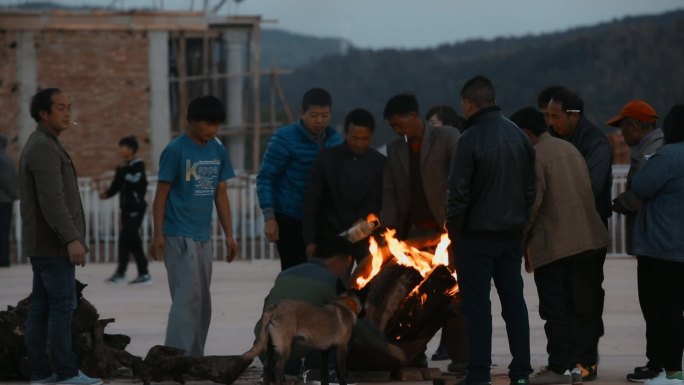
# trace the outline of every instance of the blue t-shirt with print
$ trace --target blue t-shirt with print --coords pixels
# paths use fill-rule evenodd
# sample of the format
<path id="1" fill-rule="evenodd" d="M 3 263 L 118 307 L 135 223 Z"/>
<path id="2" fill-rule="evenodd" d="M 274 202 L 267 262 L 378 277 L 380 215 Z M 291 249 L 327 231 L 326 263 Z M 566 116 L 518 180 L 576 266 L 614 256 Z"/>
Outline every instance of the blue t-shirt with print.
<path id="1" fill-rule="evenodd" d="M 230 163 L 226 149 L 218 140 L 210 140 L 204 146 L 196 143 L 186 133 L 174 139 L 161 153 L 158 180 L 171 183 L 168 199 L 166 201 L 163 224 L 163 235 L 168 236 L 176 236 L 189 237 L 196 241 L 208 241 L 210 237 L 211 221 L 214 199 L 217 186 L 220 181 L 228 180 L 234 176 L 234 171 Z"/>

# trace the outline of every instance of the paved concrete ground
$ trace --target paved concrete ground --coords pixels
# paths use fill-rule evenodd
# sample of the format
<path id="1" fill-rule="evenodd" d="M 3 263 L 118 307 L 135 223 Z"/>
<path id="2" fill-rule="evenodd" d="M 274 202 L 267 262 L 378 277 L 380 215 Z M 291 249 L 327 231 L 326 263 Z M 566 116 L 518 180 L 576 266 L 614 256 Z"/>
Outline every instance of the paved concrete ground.
<path id="1" fill-rule="evenodd" d="M 107 333 L 122 333 L 131 336 L 132 341 L 127 350 L 142 357 L 152 345 L 163 344 L 167 316 L 170 301 L 163 263 L 151 263 L 150 268 L 154 283 L 150 286 L 106 285 L 105 280 L 115 269 L 115 264 L 91 264 L 77 270 L 77 278 L 88 285 L 83 295 L 97 307 L 101 318 L 115 318 L 116 322 L 107 327 Z M 206 355 L 226 355 L 239 354 L 247 350 L 253 342 L 253 326 L 260 314 L 263 300 L 279 270 L 279 263 L 275 261 L 240 262 L 230 264 L 215 261 L 212 288 L 214 313 L 206 348 Z M 612 384 L 625 383 L 624 376 L 636 366 L 644 364 L 644 322 L 641 316 L 637 298 L 636 281 L 636 261 L 631 258 L 614 258 L 606 261 L 605 274 L 606 303 L 604 317 L 607 332 L 600 344 L 601 359 L 597 384 Z M 31 273 L 29 265 L 16 265 L 6 269 L 0 269 L 0 309 L 13 304 L 30 293 Z M 541 320 L 538 315 L 538 302 L 532 276 L 525 273 L 525 289 L 531 324 L 532 363 L 535 370 L 546 363 L 545 347 L 546 341 Z M 492 302 L 494 318 L 493 361 L 496 366 L 493 371 L 495 385 L 507 385 L 506 368 L 510 359 L 504 326 L 497 297 L 493 294 Z M 439 339 L 439 334 L 430 343 L 428 354 L 433 353 Z M 430 366 L 445 369 L 448 362 L 430 362 Z M 133 380 L 112 380 L 110 384 L 132 384 Z M 130 264 L 128 278 L 133 278 L 135 266 Z"/>

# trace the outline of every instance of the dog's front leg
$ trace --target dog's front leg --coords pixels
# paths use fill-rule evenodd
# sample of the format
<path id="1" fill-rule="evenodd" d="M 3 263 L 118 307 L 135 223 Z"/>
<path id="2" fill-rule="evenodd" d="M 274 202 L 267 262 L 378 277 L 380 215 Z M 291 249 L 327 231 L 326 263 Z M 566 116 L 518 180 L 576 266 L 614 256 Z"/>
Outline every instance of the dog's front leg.
<path id="1" fill-rule="evenodd" d="M 347 385 L 347 368 L 346 364 L 347 354 L 347 345 L 336 346 L 336 370 L 340 385 Z"/>

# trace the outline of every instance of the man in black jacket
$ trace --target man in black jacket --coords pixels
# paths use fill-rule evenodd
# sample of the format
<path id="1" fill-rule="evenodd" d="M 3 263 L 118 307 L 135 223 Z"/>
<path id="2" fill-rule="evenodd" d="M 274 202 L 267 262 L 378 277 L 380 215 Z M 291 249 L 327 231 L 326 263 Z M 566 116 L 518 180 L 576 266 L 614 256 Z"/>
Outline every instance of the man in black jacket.
<path id="1" fill-rule="evenodd" d="M 119 154 L 125 161 L 117 167 L 115 177 L 107 191 L 101 193 L 100 198 L 107 199 L 118 193 L 121 213 L 120 219 L 122 224 L 118 242 L 118 266 L 116 272 L 106 281 L 110 283 L 119 284 L 124 282 L 130 253 L 134 255 L 138 271 L 138 277 L 128 283 L 133 284 L 148 284 L 152 282 L 148 269 L 148 263 L 143 248 L 139 233 L 147 205 L 145 198 L 147 187 L 147 182 L 143 160 L 135 157 L 138 147 L 138 142 L 134 136 L 126 136 L 119 141 Z"/>
<path id="2" fill-rule="evenodd" d="M 312 166 L 304 200 L 303 234 L 307 245 L 307 257 L 315 255 L 315 244 L 320 238 L 336 235 L 349 228 L 354 222 L 371 214 L 379 215 L 381 207 L 383 170 L 386 157 L 369 147 L 375 124 L 373 115 L 365 109 L 355 109 L 346 116 L 344 125 L 345 143 L 322 151 Z M 355 243 L 353 257 L 358 262 L 368 254 L 368 241 Z"/>
<path id="3" fill-rule="evenodd" d="M 492 317 L 490 299 L 490 281 L 494 280 L 502 305 L 502 314 L 506 323 L 509 345 L 513 358 L 509 368 L 510 384 L 527 384 L 532 369 L 530 363 L 529 320 L 523 293 L 523 283 L 521 275 L 522 252 L 521 248 L 522 234 L 536 191 L 534 149 L 528 137 L 514 124 L 505 118 L 495 103 L 495 90 L 490 80 L 481 75 L 466 82 L 461 91 L 461 104 L 466 120 L 466 129 L 458 144 L 449 180 L 446 212 L 447 226 L 452 245 L 462 301 L 461 308 L 465 317 L 470 350 L 470 360 L 465 385 L 490 384 Z"/>
<path id="4" fill-rule="evenodd" d="M 548 105 L 546 112 L 551 131 L 561 138 L 570 142 L 578 149 L 587 163 L 597 211 L 606 226 L 612 211 L 611 191 L 612 183 L 612 150 L 605 134 L 584 116 L 584 104 L 581 98 L 569 90 L 560 90 L 552 98 Z M 607 249 L 602 247 L 595 252 L 584 256 L 585 261 L 580 261 L 576 264 L 582 268 L 581 281 L 573 285 L 573 296 L 582 299 L 574 309 L 574 328 L 573 332 L 576 344 L 575 359 L 585 381 L 593 381 L 597 375 L 598 345 L 600 337 L 604 334 L 602 315 L 605 295 L 602 285 L 604 277 L 603 270 Z M 572 229 L 568 229 L 570 237 Z"/>

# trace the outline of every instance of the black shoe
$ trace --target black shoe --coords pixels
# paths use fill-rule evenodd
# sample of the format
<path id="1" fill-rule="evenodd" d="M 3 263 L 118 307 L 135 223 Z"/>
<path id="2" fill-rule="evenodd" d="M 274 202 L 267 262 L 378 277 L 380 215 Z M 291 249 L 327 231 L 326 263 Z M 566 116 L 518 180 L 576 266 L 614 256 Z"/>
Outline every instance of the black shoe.
<path id="1" fill-rule="evenodd" d="M 491 381 L 481 381 L 471 382 L 464 379 L 457 384 L 460 385 L 491 385 Z"/>
<path id="2" fill-rule="evenodd" d="M 449 372 L 456 373 L 467 373 L 467 370 L 468 362 L 458 361 L 452 361 L 452 362 L 448 364 L 447 369 Z"/>
<path id="3" fill-rule="evenodd" d="M 421 368 L 427 368 L 428 366 L 427 357 L 425 354 L 421 354 L 412 361 L 407 365 L 408 367 Z"/>
<path id="4" fill-rule="evenodd" d="M 332 369 L 334 370 L 329 370 L 329 384 L 332 385 L 339 385 L 340 381 L 338 376 L 336 370 Z M 351 373 L 348 373 L 347 377 L 346 382 L 347 385 L 356 385 L 356 381 L 354 377 L 353 377 Z M 312 381 L 312 385 L 321 385 L 322 383 L 321 379 L 317 379 Z"/>
<path id="5" fill-rule="evenodd" d="M 635 367 L 633 373 L 629 373 L 626 377 L 628 381 L 633 382 L 644 382 L 657 376 L 660 372 L 660 370 L 656 371 L 651 369 L 646 366 L 640 367 Z"/>
<path id="6" fill-rule="evenodd" d="M 440 344 L 434 354 L 432 355 L 431 360 L 434 361 L 440 361 L 447 360 L 449 359 L 449 355 L 447 347 L 444 345 Z"/>

